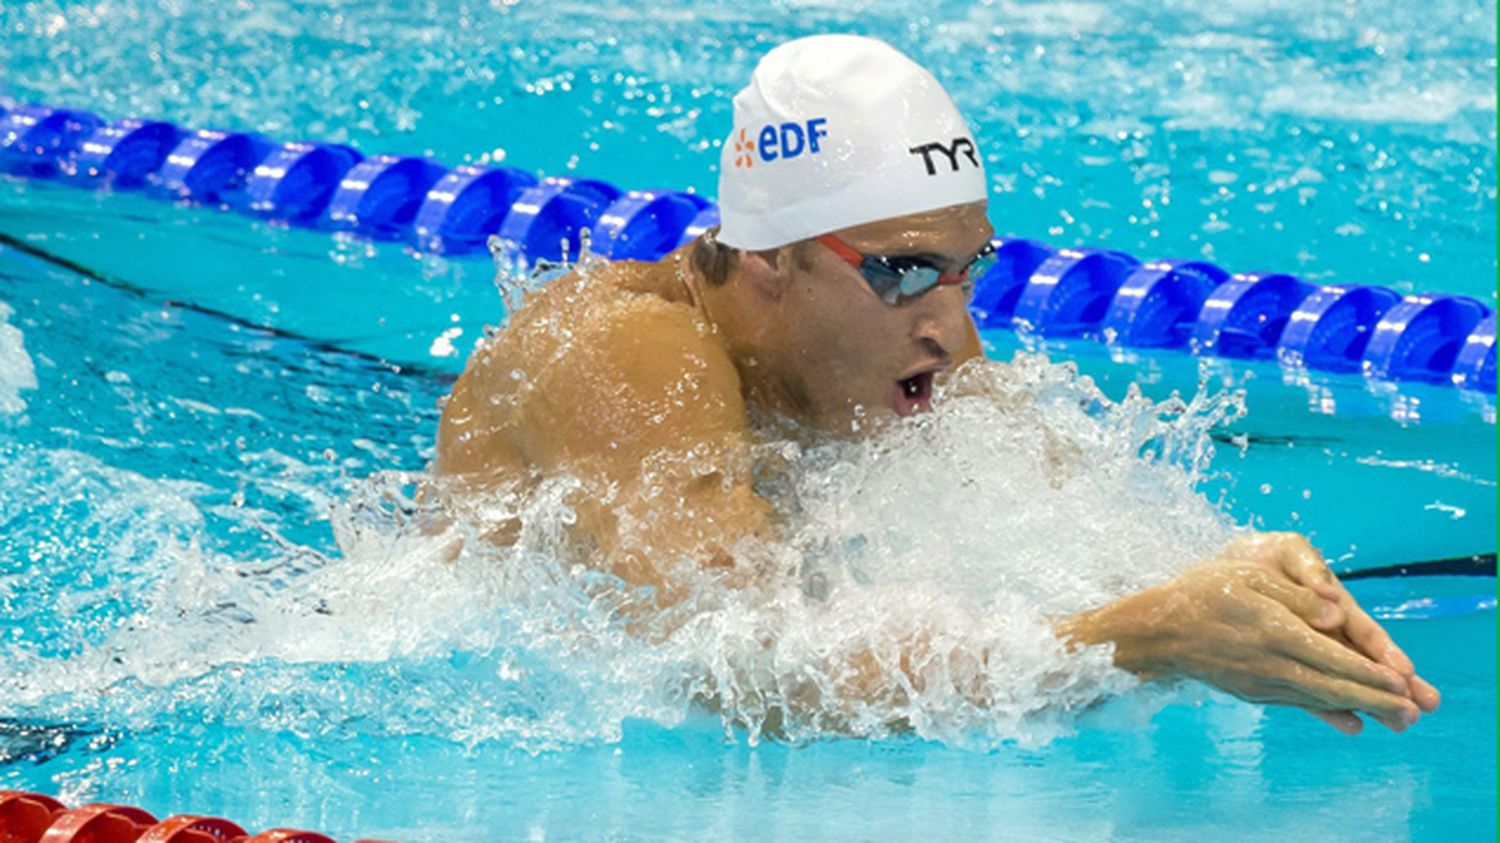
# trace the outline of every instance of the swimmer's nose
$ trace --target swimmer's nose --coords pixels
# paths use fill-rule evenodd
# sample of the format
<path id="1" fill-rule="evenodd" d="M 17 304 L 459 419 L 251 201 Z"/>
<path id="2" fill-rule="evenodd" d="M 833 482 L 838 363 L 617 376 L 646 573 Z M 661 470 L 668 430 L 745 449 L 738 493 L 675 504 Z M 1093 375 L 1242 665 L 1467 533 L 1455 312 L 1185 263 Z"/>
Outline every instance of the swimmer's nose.
<path id="1" fill-rule="evenodd" d="M 916 311 L 911 336 L 924 351 L 941 358 L 950 358 L 955 350 L 960 347 L 967 334 L 968 320 L 965 296 L 944 295 L 949 290 L 935 290 L 913 303 L 919 306 Z"/>

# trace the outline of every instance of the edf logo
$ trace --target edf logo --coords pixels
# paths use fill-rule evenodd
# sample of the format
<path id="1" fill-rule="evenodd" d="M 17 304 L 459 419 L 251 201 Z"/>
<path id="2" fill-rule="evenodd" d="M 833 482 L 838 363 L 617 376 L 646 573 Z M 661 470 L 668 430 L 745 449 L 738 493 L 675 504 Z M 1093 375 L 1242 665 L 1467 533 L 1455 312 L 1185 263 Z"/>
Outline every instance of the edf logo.
<path id="1" fill-rule="evenodd" d="M 736 167 L 747 168 L 752 167 L 756 159 L 768 163 L 781 159 L 796 158 L 803 154 L 818 154 L 821 150 L 821 142 L 827 135 L 826 118 L 811 118 L 804 123 L 792 122 L 764 125 L 754 139 L 750 138 L 748 130 L 743 128 L 738 133 L 734 142 Z"/>

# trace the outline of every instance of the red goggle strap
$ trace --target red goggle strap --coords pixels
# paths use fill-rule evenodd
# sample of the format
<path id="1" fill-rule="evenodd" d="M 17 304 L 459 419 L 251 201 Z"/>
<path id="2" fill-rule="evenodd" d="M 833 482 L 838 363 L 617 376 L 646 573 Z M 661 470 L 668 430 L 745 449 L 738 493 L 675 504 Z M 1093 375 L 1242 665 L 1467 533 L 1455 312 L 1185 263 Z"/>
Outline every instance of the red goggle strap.
<path id="1" fill-rule="evenodd" d="M 832 234 L 825 234 L 816 238 L 818 242 L 826 247 L 844 261 L 857 268 L 862 264 L 865 256 Z"/>
<path id="2" fill-rule="evenodd" d="M 815 238 L 818 242 L 826 247 L 841 259 L 858 269 L 867 257 L 831 233 Z M 939 273 L 936 283 L 940 285 L 947 285 L 963 283 L 967 277 L 967 267 L 963 270 L 958 272 Z"/>

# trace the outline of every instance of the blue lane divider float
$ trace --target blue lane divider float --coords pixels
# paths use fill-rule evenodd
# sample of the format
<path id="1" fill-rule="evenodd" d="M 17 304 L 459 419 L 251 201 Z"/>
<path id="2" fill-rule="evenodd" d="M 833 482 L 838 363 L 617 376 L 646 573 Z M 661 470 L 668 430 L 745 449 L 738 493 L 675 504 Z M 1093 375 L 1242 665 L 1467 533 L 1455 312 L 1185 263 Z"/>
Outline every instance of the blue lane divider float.
<path id="1" fill-rule="evenodd" d="M 1028 281 L 1037 270 L 1055 251 L 1044 244 L 1021 238 L 995 240 L 996 262 L 989 272 L 977 282 L 970 308 L 980 328 L 999 328 L 1010 327 L 1014 324 L 1015 310 Z"/>
<path id="2" fill-rule="evenodd" d="M 1276 342 L 1294 310 L 1316 288 L 1291 274 L 1236 274 L 1213 290 L 1205 301 L 1197 319 L 1190 341 L 1194 351 L 1202 355 L 1236 358 L 1260 358 L 1272 356 Z"/>
<path id="3" fill-rule="evenodd" d="M 601 181 L 551 177 L 524 191 L 511 207 L 499 227 L 498 235 L 517 260 L 559 261 L 566 255 L 577 258 L 581 244 L 581 232 L 589 230 L 596 236 L 595 225 L 621 193 L 620 189 Z"/>
<path id="4" fill-rule="evenodd" d="M 332 229 L 353 231 L 373 239 L 396 239 L 412 227 L 420 208 L 432 189 L 448 172 L 446 167 L 423 158 L 386 155 L 376 155 L 358 162 L 343 177 L 330 200 L 323 225 Z"/>
<path id="5" fill-rule="evenodd" d="M 1480 302 L 1464 296 L 1443 296 L 1420 295 L 1409 297 L 1392 307 L 1377 323 L 1364 356 L 1365 372 L 1372 377 L 1399 380 L 1417 380 L 1438 383 L 1452 381 L 1455 364 L 1469 337 L 1490 312 Z"/>
<path id="6" fill-rule="evenodd" d="M 246 185 L 250 211 L 266 217 L 291 222 L 312 222 L 322 214 L 345 175 L 363 157 L 355 150 L 345 145 L 299 143 L 293 142 L 275 149 L 256 165 Z"/>
<path id="7" fill-rule="evenodd" d="M 1455 362 L 1452 378 L 1455 384 L 1461 387 L 1492 392 L 1496 391 L 1496 350 L 1495 346 L 1496 316 L 1491 314 L 1468 336 Z"/>
<path id="8" fill-rule="evenodd" d="M 1383 287 L 1370 287 L 1330 285 L 1316 289 L 1296 307 L 1278 341 L 1276 354 L 1286 365 L 1311 367 L 1331 371 L 1359 372 L 1375 326 L 1383 315 L 1402 299 L 1397 293 Z"/>
<path id="9" fill-rule="evenodd" d="M 0 122 L 0 171 L 16 175 L 45 178 L 63 174 L 73 166 L 79 147 L 104 121 L 89 112 L 32 105 L 27 105 L 7 110 Z"/>
<path id="10" fill-rule="evenodd" d="M 84 186 L 127 188 L 146 186 L 159 172 L 167 157 L 180 141 L 183 133 L 175 126 L 167 122 L 128 119 L 100 127 L 83 143 L 71 176 Z"/>
<path id="11" fill-rule="evenodd" d="M 1136 347 L 1179 348 L 1184 346 L 1193 332 L 1195 322 L 1210 294 L 1228 278 L 1228 272 L 1215 265 L 1200 261 L 1155 261 L 1139 267 L 1126 278 L 1115 293 L 1103 323 L 1106 339 L 1121 345 Z"/>
<path id="12" fill-rule="evenodd" d="M 682 241 L 687 229 L 711 204 L 701 196 L 679 192 L 630 191 L 607 207 L 594 227 L 594 238 L 591 244 L 596 252 L 611 259 L 653 260 L 677 247 Z M 717 208 L 712 217 L 717 222 Z"/>
<path id="13" fill-rule="evenodd" d="M 481 249 L 489 235 L 498 232 L 525 192 L 538 184 L 535 177 L 518 169 L 461 166 L 445 174 L 427 193 L 418 209 L 410 239 L 419 249 L 444 254 L 461 254 Z"/>
<path id="14" fill-rule="evenodd" d="M 158 120 L 126 119 L 110 123 L 87 111 L 0 102 L 0 173 L 40 179 L 54 178 L 83 187 L 146 191 L 148 195 L 215 206 L 277 222 L 405 243 L 421 251 L 452 255 L 482 252 L 489 236 L 496 233 L 513 259 L 531 263 L 577 255 L 586 232 L 594 252 L 609 259 L 655 260 L 719 224 L 718 206 L 695 193 L 626 190 L 599 180 L 538 177 L 513 167 L 449 167 L 423 158 L 363 154 L 346 145 L 309 142 L 278 143 L 255 133 L 191 130 Z M 971 309 L 981 328 L 1024 328 L 1049 337 L 1087 337 L 1118 345 L 1143 348 L 1185 348 L 1197 355 L 1239 358 L 1276 358 L 1285 366 L 1363 373 L 1370 378 L 1444 383 L 1492 393 L 1496 390 L 1495 315 L 1481 302 L 1459 295 L 1418 294 L 1405 297 L 1379 286 L 1317 286 L 1285 273 L 1231 274 L 1211 262 L 1195 260 L 1140 260 L 1122 252 L 1100 249 L 1058 249 L 1031 239 L 996 239 L 997 263 L 976 284 Z"/>
<path id="15" fill-rule="evenodd" d="M 272 151 L 273 143 L 258 134 L 205 130 L 187 133 L 170 153 L 160 171 L 159 192 L 171 198 L 196 201 L 204 204 L 224 206 L 232 210 L 248 211 L 250 204 L 246 188 L 255 169 Z"/>
<path id="16" fill-rule="evenodd" d="M 1015 309 L 1014 320 L 1045 336 L 1060 337 L 1097 336 L 1099 327 L 1115 294 L 1127 276 L 1140 262 L 1125 253 L 1102 250 L 1062 249 L 1048 257 L 1032 274 L 1021 294 Z"/>

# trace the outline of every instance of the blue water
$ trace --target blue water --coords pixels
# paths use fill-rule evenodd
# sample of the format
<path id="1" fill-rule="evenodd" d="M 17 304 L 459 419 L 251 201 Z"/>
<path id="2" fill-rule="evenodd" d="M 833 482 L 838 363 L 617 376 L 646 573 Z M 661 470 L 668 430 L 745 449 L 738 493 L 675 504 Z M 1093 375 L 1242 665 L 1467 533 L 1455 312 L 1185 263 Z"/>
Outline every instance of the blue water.
<path id="1" fill-rule="evenodd" d="M 26 407 L 0 417 L 0 787 L 227 815 L 247 826 L 286 824 L 392 839 L 974 838 L 1167 839 L 1274 832 L 1293 839 L 1493 839 L 1495 831 L 1495 619 L 1493 578 L 1422 577 L 1353 584 L 1446 697 L 1443 708 L 1408 734 L 1342 738 L 1305 715 L 1189 693 L 1154 704 L 1126 698 L 1047 743 L 981 748 L 901 736 L 866 741 L 829 736 L 800 745 L 729 740 L 709 713 L 668 721 L 591 709 L 579 679 L 503 644 L 466 646 L 462 625 L 424 643 L 420 630 L 368 629 L 368 638 L 294 661 L 249 629 L 317 623 L 318 607 L 277 604 L 274 594 L 347 569 L 330 519 L 348 518 L 383 536 L 394 516 L 376 507 L 348 509 L 378 472 L 419 470 L 430 457 L 439 401 L 472 338 L 502 315 L 488 264 L 432 259 L 200 209 L 0 179 L 0 232 L 26 247 L 0 246 L 0 295 L 38 385 L 16 389 L 15 356 L 0 354 L 0 405 L 8 387 Z M 1489 4 L 1086 4 L 658 5 L 651 27 L 618 4 L 122 3 L 103 5 L 25 2 L 0 7 L 0 64 L 7 95 L 125 114 L 358 143 L 361 148 L 603 177 L 625 186 L 712 189 L 729 96 L 769 44 L 806 31 L 853 30 L 888 37 L 947 81 L 987 147 L 997 229 L 1062 245 L 1105 245 L 1142 255 L 1204 255 L 1232 268 L 1296 271 L 1305 277 L 1495 297 L 1495 15 Z M 1308 532 L 1342 569 L 1494 550 L 1496 465 L 1493 399 L 1439 387 L 1379 387 L 1341 376 L 1305 383 L 1269 365 L 1204 364 L 1180 354 L 1131 355 L 1080 342 L 1043 347 L 1053 358 L 1073 360 L 1116 398 L 1133 382 L 1156 397 L 1208 381 L 1245 389 L 1248 415 L 1215 434 L 1220 447 L 1202 491 L 1237 520 Z M 140 658 L 178 606 L 196 618 L 180 670 Z M 496 667 L 518 659 L 540 679 L 496 684 Z M 362 555 L 356 573 L 399 579 L 402 556 L 381 565 Z M 989 334 L 991 356 L 1006 360 L 1025 340 Z M 214 577 L 263 585 L 266 603 L 229 601 L 255 597 Z M 22 705 L 6 699 L 47 682 L 57 693 Z M 112 658 L 152 667 L 129 677 L 110 672 Z M 549 714 L 579 725 L 576 739 L 550 727 Z"/>

